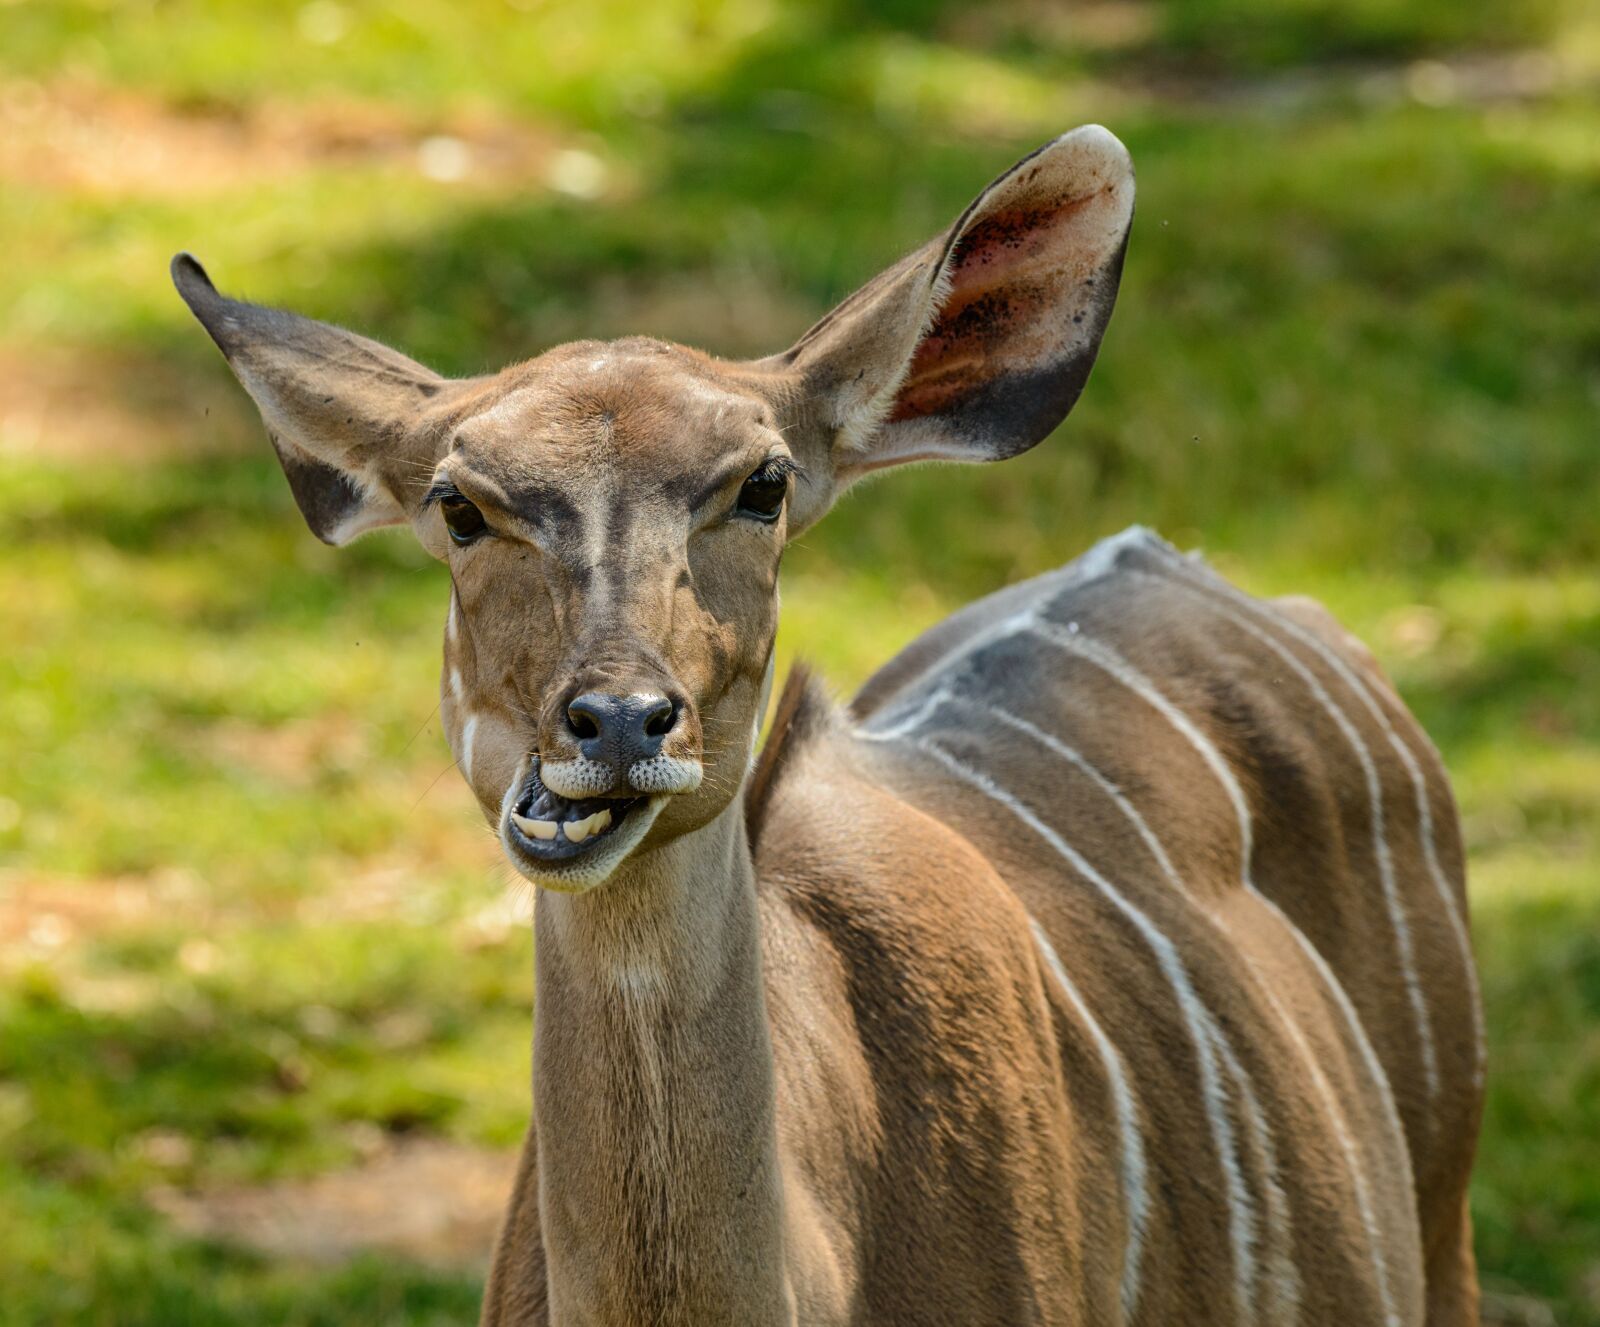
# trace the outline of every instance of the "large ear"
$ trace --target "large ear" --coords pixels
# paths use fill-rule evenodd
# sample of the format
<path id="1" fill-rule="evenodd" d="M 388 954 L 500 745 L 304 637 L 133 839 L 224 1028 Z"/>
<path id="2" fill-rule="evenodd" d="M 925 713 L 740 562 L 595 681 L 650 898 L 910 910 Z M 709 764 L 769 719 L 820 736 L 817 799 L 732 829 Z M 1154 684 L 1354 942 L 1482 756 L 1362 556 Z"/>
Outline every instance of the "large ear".
<path id="1" fill-rule="evenodd" d="M 792 525 L 803 528 L 851 480 L 880 467 L 926 459 L 993 461 L 1026 451 L 1047 436 L 1072 408 L 1089 375 L 1114 304 L 1133 210 L 1135 177 L 1123 143 L 1103 127 L 1085 125 L 1044 145 L 991 183 L 944 233 L 848 297 L 783 355 L 757 366 L 780 374 L 813 455 L 802 458 L 809 473 L 820 467 L 827 482 L 801 486 Z"/>
<path id="2" fill-rule="evenodd" d="M 199 263 L 185 252 L 172 259 L 171 272 L 178 291 L 219 348 L 258 407 L 298 505 L 313 533 L 329 544 L 340 545 L 371 529 L 410 520 L 418 498 L 426 489 L 442 443 L 419 419 L 424 409 L 449 384 L 442 377 L 393 350 L 345 330 L 281 311 L 230 299 L 218 292 Z"/>

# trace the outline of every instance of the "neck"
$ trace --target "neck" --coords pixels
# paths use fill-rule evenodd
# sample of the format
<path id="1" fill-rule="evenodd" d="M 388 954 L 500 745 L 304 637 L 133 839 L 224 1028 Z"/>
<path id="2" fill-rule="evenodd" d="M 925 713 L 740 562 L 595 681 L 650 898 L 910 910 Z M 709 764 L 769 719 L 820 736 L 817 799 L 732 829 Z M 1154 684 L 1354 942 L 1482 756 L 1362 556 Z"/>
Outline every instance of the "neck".
<path id="1" fill-rule="evenodd" d="M 549 1268 L 552 1320 L 559 1323 L 777 1323 L 785 1317 L 781 1198 L 778 1179 L 772 1056 L 764 1005 L 754 875 L 738 799 L 712 823 L 625 864 L 613 879 L 586 895 L 539 894 L 536 925 L 537 993 L 534 1069 L 541 1216 Z"/>

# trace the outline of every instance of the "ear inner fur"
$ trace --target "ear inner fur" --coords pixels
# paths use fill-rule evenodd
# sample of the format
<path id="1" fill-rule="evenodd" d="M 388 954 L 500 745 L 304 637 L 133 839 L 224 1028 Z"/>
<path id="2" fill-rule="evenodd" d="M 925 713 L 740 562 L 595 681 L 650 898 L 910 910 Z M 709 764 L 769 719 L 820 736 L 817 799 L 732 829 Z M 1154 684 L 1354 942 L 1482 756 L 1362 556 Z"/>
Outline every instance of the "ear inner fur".
<path id="1" fill-rule="evenodd" d="M 1070 328 L 1108 320 L 1120 277 L 1125 241 L 1110 266 L 1082 277 L 1072 305 L 1053 319 L 1051 306 L 1065 302 L 1050 280 L 1036 276 L 1007 280 L 1043 247 L 1038 235 L 1062 214 L 1081 209 L 1085 200 L 1075 200 L 1055 212 L 987 216 L 957 247 L 948 278 L 949 291 L 931 327 L 919 343 L 887 423 L 896 424 L 929 416 L 973 419 L 967 430 L 993 433 L 1012 441 L 995 455 L 997 459 L 1025 449 L 1040 440 L 1071 409 L 1086 382 L 1098 350 L 1097 338 L 1077 354 L 1059 355 L 1064 341 L 1058 322 Z M 1031 357 L 1014 354 L 1018 341 L 1030 342 Z M 984 427 L 982 421 L 991 416 L 1004 422 Z M 1052 363 L 1052 350 L 1065 363 Z"/>
<path id="2" fill-rule="evenodd" d="M 295 500 L 311 531 L 324 542 L 335 545 L 348 541 L 340 536 L 358 516 L 366 500 L 361 488 L 342 470 L 271 434 L 269 436 Z"/>
<path id="3" fill-rule="evenodd" d="M 1114 303 L 1132 214 L 1134 177 L 1126 151 L 1109 132 L 1091 125 L 1049 142 L 996 179 L 944 234 L 868 283 L 812 328 L 780 362 L 800 372 L 804 399 L 831 402 L 820 411 L 834 426 L 827 454 L 836 485 L 885 466 L 929 459 L 991 461 L 1026 451 L 1049 434 L 1074 405 L 1091 370 Z"/>
<path id="4" fill-rule="evenodd" d="M 418 414 L 449 384 L 443 378 L 391 348 L 338 327 L 221 295 L 194 257 L 182 253 L 172 261 L 173 282 L 259 408 L 295 499 L 313 533 L 326 542 L 339 545 L 370 529 L 407 520 L 410 494 L 437 444 L 412 435 Z M 412 454 L 412 442 L 430 452 L 427 457 Z"/>

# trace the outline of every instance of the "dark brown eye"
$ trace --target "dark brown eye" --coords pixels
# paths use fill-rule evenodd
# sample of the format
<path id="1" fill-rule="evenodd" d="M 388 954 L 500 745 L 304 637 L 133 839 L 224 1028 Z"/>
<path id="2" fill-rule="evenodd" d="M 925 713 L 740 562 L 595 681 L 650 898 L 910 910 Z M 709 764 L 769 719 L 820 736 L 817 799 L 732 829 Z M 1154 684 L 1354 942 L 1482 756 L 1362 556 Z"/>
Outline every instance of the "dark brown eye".
<path id="1" fill-rule="evenodd" d="M 486 524 L 481 512 L 471 501 L 458 494 L 450 494 L 442 498 L 439 504 L 451 539 L 458 545 L 468 545 L 485 532 Z"/>
<path id="2" fill-rule="evenodd" d="M 794 467 L 779 461 L 769 461 L 751 475 L 741 487 L 735 514 L 768 523 L 774 522 L 780 513 L 787 493 L 788 477 Z"/>

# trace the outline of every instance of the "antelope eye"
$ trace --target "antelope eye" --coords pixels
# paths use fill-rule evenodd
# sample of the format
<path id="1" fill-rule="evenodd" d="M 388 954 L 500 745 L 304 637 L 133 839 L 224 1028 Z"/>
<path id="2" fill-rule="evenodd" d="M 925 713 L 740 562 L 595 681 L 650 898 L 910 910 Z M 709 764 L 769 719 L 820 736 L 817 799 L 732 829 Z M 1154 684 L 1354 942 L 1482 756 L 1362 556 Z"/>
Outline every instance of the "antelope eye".
<path id="1" fill-rule="evenodd" d="M 752 474 L 744 483 L 739 493 L 736 514 L 768 523 L 775 522 L 782 509 L 788 486 L 788 469 L 768 463 Z"/>
<path id="2" fill-rule="evenodd" d="M 451 539 L 458 545 L 469 544 L 486 531 L 486 524 L 481 511 L 469 500 L 457 493 L 441 498 L 440 508 Z"/>

